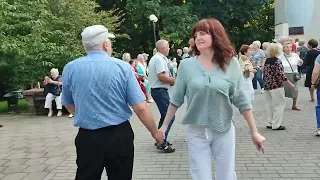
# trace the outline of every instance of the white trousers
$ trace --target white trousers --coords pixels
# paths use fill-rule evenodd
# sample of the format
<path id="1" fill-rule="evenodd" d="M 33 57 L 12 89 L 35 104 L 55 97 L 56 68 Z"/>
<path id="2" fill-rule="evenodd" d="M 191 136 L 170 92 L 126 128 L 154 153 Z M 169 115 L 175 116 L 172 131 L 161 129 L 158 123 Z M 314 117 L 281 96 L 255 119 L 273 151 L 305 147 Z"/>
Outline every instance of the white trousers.
<path id="1" fill-rule="evenodd" d="M 235 128 L 233 122 L 229 131 L 225 133 L 218 132 L 213 130 L 204 128 L 194 125 L 187 125 L 188 152 L 190 166 L 190 170 L 191 176 L 193 180 L 213 180 L 212 171 L 212 157 L 215 161 L 216 173 L 215 180 L 238 180 L 235 171 Z"/>
<path id="2" fill-rule="evenodd" d="M 272 126 L 272 129 L 276 129 L 279 128 L 282 122 L 283 118 L 283 114 L 285 106 L 285 91 L 283 87 L 281 88 L 279 88 L 271 90 L 265 91 L 265 96 L 267 101 L 268 117 L 268 121 L 267 126 Z"/>
<path id="3" fill-rule="evenodd" d="M 45 108 L 51 109 L 52 107 L 52 101 L 55 100 L 57 109 L 59 110 L 63 109 L 62 108 L 61 93 L 60 96 L 55 96 L 51 93 L 48 93 L 46 97 L 45 104 Z"/>
<path id="4" fill-rule="evenodd" d="M 246 78 L 246 92 L 248 97 L 249 97 L 251 103 L 254 99 L 254 92 L 255 92 L 253 87 L 252 80 L 251 78 Z"/>

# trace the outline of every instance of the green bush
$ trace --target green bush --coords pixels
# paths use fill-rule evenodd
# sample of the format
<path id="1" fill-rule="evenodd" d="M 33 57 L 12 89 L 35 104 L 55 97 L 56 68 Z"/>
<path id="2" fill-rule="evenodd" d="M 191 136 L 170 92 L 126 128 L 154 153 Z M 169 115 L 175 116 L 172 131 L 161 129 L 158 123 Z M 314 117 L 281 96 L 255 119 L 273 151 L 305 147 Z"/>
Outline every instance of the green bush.
<path id="1" fill-rule="evenodd" d="M 111 32 L 116 32 L 120 24 L 119 18 L 113 14 L 113 11 L 103 11 L 97 12 L 98 4 L 93 0 L 0 0 L 0 39 L 1 43 L 0 54 L 0 95 L 6 92 L 18 89 L 29 89 L 32 83 L 41 82 L 44 76 L 49 74 L 49 70 L 53 67 L 58 68 L 61 72 L 66 63 L 84 54 L 85 53 L 82 46 L 80 32 L 87 26 L 95 24 L 104 24 Z"/>

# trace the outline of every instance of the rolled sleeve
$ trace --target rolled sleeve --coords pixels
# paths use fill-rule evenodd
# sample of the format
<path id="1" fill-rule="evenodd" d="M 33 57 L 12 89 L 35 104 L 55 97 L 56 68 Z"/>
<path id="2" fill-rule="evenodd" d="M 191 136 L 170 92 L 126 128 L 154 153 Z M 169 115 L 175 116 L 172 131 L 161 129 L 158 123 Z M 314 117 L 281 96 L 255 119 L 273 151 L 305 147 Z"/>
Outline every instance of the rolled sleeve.
<path id="1" fill-rule="evenodd" d="M 142 102 L 146 99 L 136 78 L 133 71 L 130 68 L 126 88 L 126 97 L 127 103 L 131 106 L 138 104 Z"/>
<path id="2" fill-rule="evenodd" d="M 182 62 L 181 63 L 178 70 L 178 74 L 176 79 L 172 96 L 170 99 L 170 103 L 177 107 L 180 107 L 184 102 L 184 98 L 186 94 L 186 84 L 184 71 L 185 67 Z"/>
<path id="3" fill-rule="evenodd" d="M 252 105 L 249 98 L 247 93 L 246 92 L 245 80 L 241 72 L 240 66 L 238 62 L 237 64 L 237 67 L 235 68 L 236 82 L 235 90 L 233 96 L 233 104 L 239 109 L 240 113 L 244 112 L 244 111 L 252 109 Z"/>
<path id="4" fill-rule="evenodd" d="M 168 67 L 167 68 L 166 60 L 162 57 L 160 56 L 156 58 L 156 63 L 155 61 L 156 66 L 155 67 L 157 75 L 161 73 L 166 72 Z"/>
<path id="5" fill-rule="evenodd" d="M 70 81 L 69 83 L 70 79 L 70 78 L 68 74 L 69 72 L 68 68 L 66 67 L 63 72 L 62 77 L 62 85 L 63 83 L 62 88 L 63 86 L 62 91 L 62 103 L 64 106 L 74 104 L 74 99 L 73 101 L 72 93 L 70 87 Z"/>

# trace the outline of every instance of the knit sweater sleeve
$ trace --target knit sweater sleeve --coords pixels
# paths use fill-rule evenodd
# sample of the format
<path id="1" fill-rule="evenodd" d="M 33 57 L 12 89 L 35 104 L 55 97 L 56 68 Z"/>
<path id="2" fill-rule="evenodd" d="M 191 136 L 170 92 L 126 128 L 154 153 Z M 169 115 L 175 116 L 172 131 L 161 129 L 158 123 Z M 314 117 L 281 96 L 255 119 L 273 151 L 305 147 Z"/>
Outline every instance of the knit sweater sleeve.
<path id="1" fill-rule="evenodd" d="M 232 60 L 233 65 L 232 66 L 234 74 L 235 80 L 235 89 L 233 95 L 233 104 L 239 109 L 240 113 L 244 112 L 244 111 L 252 109 L 252 106 L 249 98 L 246 92 L 245 80 L 242 74 L 242 72 L 240 68 L 240 66 L 237 60 Z"/>
<path id="2" fill-rule="evenodd" d="M 170 103 L 177 107 L 180 107 L 184 102 L 184 98 L 186 94 L 186 90 L 187 86 L 186 81 L 185 79 L 187 74 L 186 75 L 186 70 L 187 66 L 185 65 L 187 62 L 187 60 L 183 60 L 185 61 L 181 61 L 180 65 L 178 69 L 177 76 L 175 82 L 173 93 L 171 98 L 170 99 Z"/>

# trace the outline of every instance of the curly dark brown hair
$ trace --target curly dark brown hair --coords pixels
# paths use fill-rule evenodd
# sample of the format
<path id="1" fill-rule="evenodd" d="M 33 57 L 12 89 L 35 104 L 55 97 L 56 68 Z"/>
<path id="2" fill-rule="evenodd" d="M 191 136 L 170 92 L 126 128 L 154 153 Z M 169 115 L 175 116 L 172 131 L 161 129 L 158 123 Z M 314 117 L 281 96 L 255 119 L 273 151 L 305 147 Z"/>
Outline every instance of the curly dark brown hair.
<path id="1" fill-rule="evenodd" d="M 233 47 L 224 27 L 223 26 L 217 19 L 213 18 L 209 18 L 207 19 L 203 19 L 199 21 L 193 26 L 192 35 L 195 40 L 197 40 L 195 36 L 196 32 L 203 31 L 209 33 L 212 37 L 212 47 L 214 51 L 214 55 L 212 61 L 218 63 L 220 68 L 224 71 L 226 70 L 226 67 L 230 62 L 235 55 L 236 53 L 235 49 Z M 198 55 L 200 55 L 200 51 L 197 48 L 195 43 L 193 47 L 192 45 L 192 50 L 193 54 Z"/>

